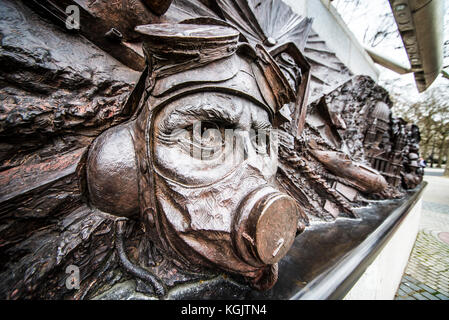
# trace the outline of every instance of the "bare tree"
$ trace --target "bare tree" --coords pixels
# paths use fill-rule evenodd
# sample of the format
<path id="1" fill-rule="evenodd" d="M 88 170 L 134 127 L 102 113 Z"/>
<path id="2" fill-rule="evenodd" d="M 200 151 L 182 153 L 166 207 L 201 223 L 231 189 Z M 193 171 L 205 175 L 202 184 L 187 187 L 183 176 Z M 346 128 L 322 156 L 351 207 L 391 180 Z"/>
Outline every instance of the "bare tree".
<path id="1" fill-rule="evenodd" d="M 425 158 L 431 159 L 431 166 L 435 160 L 437 160 L 437 166 L 441 168 L 445 159 L 447 160 L 446 151 L 449 147 L 449 84 L 433 86 L 424 93 L 420 95 L 416 101 L 412 101 L 405 95 L 403 90 L 393 90 L 395 85 L 394 81 L 383 84 L 390 90 L 390 97 L 394 104 L 393 111 L 396 116 L 402 117 L 406 121 L 415 123 L 419 126 L 421 134 L 421 141 L 420 143 L 421 155 Z"/>
<path id="2" fill-rule="evenodd" d="M 388 75 L 382 78 L 381 84 L 390 92 L 391 99 L 394 103 L 393 112 L 406 120 L 417 124 L 421 132 L 421 155 L 426 158 L 435 160 L 438 167 L 442 166 L 445 160 L 449 163 L 449 81 L 445 79 L 438 80 L 425 92 L 419 95 L 411 77 L 407 85 L 398 77 Z M 388 1 L 350 0 L 334 0 L 332 3 L 348 26 L 363 45 L 371 47 L 377 47 L 394 60 L 399 57 L 407 59 L 401 38 Z M 446 5 L 444 40 L 444 62 L 443 69 L 449 72 L 449 0 Z M 449 169 L 447 164 L 445 173 L 449 176 Z"/>
<path id="3" fill-rule="evenodd" d="M 386 3 L 382 3 L 365 0 L 336 0 L 332 2 L 334 6 L 351 29 L 357 28 L 358 29 L 362 28 L 364 30 L 362 42 L 365 46 L 376 47 L 386 40 L 390 40 L 397 41 L 399 38 L 399 33 L 391 10 L 387 1 Z M 378 9 L 374 12 L 371 11 L 374 6 Z M 361 26 L 360 21 L 366 22 Z M 374 27 L 371 21 L 375 22 Z M 369 21 L 365 19 L 369 17 Z"/>
<path id="4" fill-rule="evenodd" d="M 444 172 L 444 176 L 449 177 L 449 166 L 446 162 L 446 167 Z M 449 161 L 449 148 L 447 148 L 446 159 L 448 159 Z"/>

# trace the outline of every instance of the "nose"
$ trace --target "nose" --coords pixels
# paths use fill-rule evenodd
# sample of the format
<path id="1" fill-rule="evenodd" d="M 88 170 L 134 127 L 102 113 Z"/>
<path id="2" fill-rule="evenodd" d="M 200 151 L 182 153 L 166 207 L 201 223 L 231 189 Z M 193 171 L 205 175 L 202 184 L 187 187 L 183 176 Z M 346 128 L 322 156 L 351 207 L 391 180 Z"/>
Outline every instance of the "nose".
<path id="1" fill-rule="evenodd" d="M 241 203 L 233 224 L 232 237 L 234 246 L 239 256 L 249 264 L 258 267 L 274 264 L 284 257 L 292 245 L 296 234 L 299 216 L 299 210 L 295 200 L 289 196 L 270 186 L 264 186 L 250 193 Z"/>
<path id="2" fill-rule="evenodd" d="M 244 148 L 246 153 L 246 160 L 249 165 L 254 168 L 258 170 L 263 176 L 266 181 L 271 181 L 276 174 L 278 166 L 278 157 L 277 132 L 273 130 L 270 130 L 262 133 L 258 132 L 254 134 L 260 134 L 265 135 L 266 140 L 259 145 L 257 151 L 248 130 L 241 134 L 241 138 L 244 144 Z"/>

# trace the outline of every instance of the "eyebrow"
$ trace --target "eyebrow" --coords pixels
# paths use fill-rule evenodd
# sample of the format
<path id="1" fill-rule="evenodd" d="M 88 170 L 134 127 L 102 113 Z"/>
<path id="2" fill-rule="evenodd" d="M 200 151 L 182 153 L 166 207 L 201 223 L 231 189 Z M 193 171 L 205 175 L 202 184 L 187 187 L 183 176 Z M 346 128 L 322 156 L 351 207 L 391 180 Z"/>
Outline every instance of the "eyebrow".
<path id="1" fill-rule="evenodd" d="M 163 119 L 159 125 L 160 133 L 165 134 L 171 134 L 174 130 L 182 128 L 192 124 L 196 121 L 219 121 L 231 126 L 241 124 L 246 127 L 248 125 L 256 129 L 269 129 L 272 125 L 268 118 L 258 117 L 256 113 L 252 112 L 248 123 L 241 123 L 241 118 L 244 113 L 245 103 L 236 103 L 235 99 L 226 95 L 216 94 L 210 99 L 205 99 L 196 103 L 191 100 L 180 100 L 176 108 Z"/>
<path id="2" fill-rule="evenodd" d="M 220 101 L 208 103 L 207 102 L 196 105 L 191 104 L 181 105 L 174 110 L 161 122 L 160 127 L 162 132 L 168 133 L 175 129 L 179 128 L 180 124 L 189 123 L 193 120 L 209 120 L 213 119 L 227 123 L 231 125 L 238 123 L 243 112 L 242 108 L 236 108 L 231 99 L 221 100 Z M 228 106 L 224 105 L 226 103 L 232 104 Z"/>

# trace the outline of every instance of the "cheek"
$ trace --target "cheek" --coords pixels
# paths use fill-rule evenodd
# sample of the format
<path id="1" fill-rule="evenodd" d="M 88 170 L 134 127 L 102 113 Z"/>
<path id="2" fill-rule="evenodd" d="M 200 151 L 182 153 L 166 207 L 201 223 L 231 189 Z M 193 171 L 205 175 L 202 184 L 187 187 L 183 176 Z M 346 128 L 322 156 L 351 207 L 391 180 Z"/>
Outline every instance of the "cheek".
<path id="1" fill-rule="evenodd" d="M 218 181 L 228 174 L 234 168 L 243 161 L 242 155 L 236 154 L 223 153 L 218 157 L 212 160 L 203 160 L 193 157 L 181 147 L 177 145 L 167 145 L 156 141 L 154 147 L 154 151 L 155 169 L 170 179 L 183 184 L 192 185 L 196 185 L 209 184 Z"/>
<path id="2" fill-rule="evenodd" d="M 157 180 L 159 188 L 157 196 L 163 210 L 166 218 L 177 231 L 184 232 L 191 230 L 204 230 L 217 231 L 231 233 L 231 228 L 234 217 L 242 200 L 251 192 L 261 186 L 267 183 L 261 175 L 250 167 L 243 165 L 238 168 L 217 183 L 203 187 L 187 187 L 174 182 L 165 180 L 163 177 L 157 176 Z M 186 219 L 187 214 L 189 218 Z"/>

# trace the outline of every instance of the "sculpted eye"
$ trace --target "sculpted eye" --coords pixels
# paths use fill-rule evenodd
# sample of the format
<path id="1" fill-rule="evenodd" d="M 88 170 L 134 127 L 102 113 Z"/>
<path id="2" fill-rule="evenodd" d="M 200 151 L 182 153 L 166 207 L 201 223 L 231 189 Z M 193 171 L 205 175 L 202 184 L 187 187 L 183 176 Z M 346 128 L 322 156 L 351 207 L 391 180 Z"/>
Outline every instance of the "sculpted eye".
<path id="1" fill-rule="evenodd" d="M 230 127 L 221 122 L 203 121 L 201 122 L 196 122 L 185 127 L 173 130 L 170 134 L 159 133 L 158 137 L 160 141 L 165 143 L 168 145 L 176 146 L 192 157 L 197 159 L 208 160 L 216 159 L 222 152 L 224 147 L 225 137 L 225 130 Z"/>
<path id="2" fill-rule="evenodd" d="M 203 150 L 207 150 L 214 151 L 219 149 L 223 146 L 224 142 L 224 133 L 225 127 L 223 124 L 212 122 L 201 122 L 200 131 L 199 129 L 195 130 L 194 126 L 190 129 L 193 130 L 194 143 L 199 144 Z"/>

